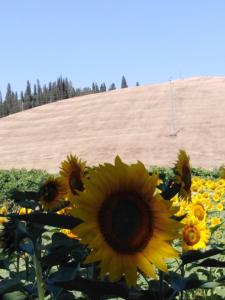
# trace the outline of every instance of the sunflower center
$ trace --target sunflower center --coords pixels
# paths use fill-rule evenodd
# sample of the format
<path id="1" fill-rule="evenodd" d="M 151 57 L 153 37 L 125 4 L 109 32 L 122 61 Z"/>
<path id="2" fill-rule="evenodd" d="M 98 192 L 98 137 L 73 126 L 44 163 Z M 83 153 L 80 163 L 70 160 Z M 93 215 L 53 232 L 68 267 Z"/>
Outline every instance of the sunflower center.
<path id="1" fill-rule="evenodd" d="M 112 195 L 105 200 L 99 211 L 99 222 L 102 234 L 110 246 L 119 253 L 130 254 L 140 251 L 146 246 L 152 235 L 153 229 L 153 221 L 150 209 L 148 204 L 141 196 L 136 193 L 130 192 L 119 192 Z"/>
<path id="2" fill-rule="evenodd" d="M 41 196 L 43 197 L 45 202 L 49 203 L 55 200 L 56 196 L 58 192 L 57 186 L 55 184 L 51 183 L 50 184 L 43 186 L 40 192 Z"/>
<path id="3" fill-rule="evenodd" d="M 203 220 L 205 215 L 205 211 L 202 205 L 201 204 L 197 204 L 193 207 L 195 208 L 193 209 L 195 217 L 196 217 L 201 221 Z"/>
<path id="4" fill-rule="evenodd" d="M 72 172 L 69 177 L 69 185 L 71 190 L 73 194 L 77 194 L 77 190 L 82 191 L 84 190 L 83 185 L 83 184 L 80 178 L 79 179 L 76 172 Z"/>
<path id="5" fill-rule="evenodd" d="M 190 170 L 187 166 L 183 165 L 182 170 L 182 180 L 184 183 L 184 189 L 188 192 L 190 191 L 191 185 L 191 174 Z"/>
<path id="6" fill-rule="evenodd" d="M 185 242 L 188 246 L 192 246 L 198 243 L 200 239 L 200 233 L 198 229 L 194 225 L 190 225 L 185 228 L 184 227 L 183 238 Z"/>

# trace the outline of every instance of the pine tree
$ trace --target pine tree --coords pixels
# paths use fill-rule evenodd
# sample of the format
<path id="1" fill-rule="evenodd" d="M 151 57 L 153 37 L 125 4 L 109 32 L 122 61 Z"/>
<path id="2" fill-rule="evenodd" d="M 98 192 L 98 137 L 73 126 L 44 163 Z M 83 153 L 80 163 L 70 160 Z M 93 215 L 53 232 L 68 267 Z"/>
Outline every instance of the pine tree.
<path id="1" fill-rule="evenodd" d="M 34 107 L 37 106 L 37 88 L 36 84 L 34 84 L 33 97 L 33 103 Z"/>
<path id="2" fill-rule="evenodd" d="M 3 105 L 3 103 L 2 94 L 0 90 L 0 118 L 4 116 Z"/>
<path id="3" fill-rule="evenodd" d="M 3 104 L 4 115 L 6 116 L 7 115 L 18 112 L 19 110 L 19 106 L 17 92 L 16 93 L 12 91 L 11 86 L 12 85 L 8 84 L 4 103 Z"/>
<path id="4" fill-rule="evenodd" d="M 37 91 L 36 104 L 37 106 L 41 105 L 42 99 L 42 95 L 43 97 L 42 93 L 42 89 L 40 83 L 39 79 L 38 81 L 37 79 Z"/>
<path id="5" fill-rule="evenodd" d="M 122 76 L 121 84 L 121 88 L 127 88 L 128 86 L 126 81 L 125 76 Z"/>
<path id="6" fill-rule="evenodd" d="M 31 85 L 28 79 L 26 89 L 24 95 L 24 108 L 25 110 L 33 107 L 33 99 L 31 89 Z"/>
<path id="7" fill-rule="evenodd" d="M 6 116 L 10 114 L 12 110 L 12 100 L 13 98 L 12 91 L 10 83 L 7 84 L 7 89 L 5 97 L 5 100 L 3 104 L 4 111 L 4 115 Z"/>
<path id="8" fill-rule="evenodd" d="M 100 92 L 105 92 L 106 90 L 106 86 L 104 82 L 100 85 Z"/>
<path id="9" fill-rule="evenodd" d="M 24 110 L 24 96 L 23 91 L 21 91 L 20 96 L 21 112 L 22 111 Z"/>
<path id="10" fill-rule="evenodd" d="M 96 91 L 95 87 L 95 83 L 93 81 L 92 84 L 92 90 L 94 94 Z"/>
<path id="11" fill-rule="evenodd" d="M 99 88 L 97 83 L 95 82 L 93 82 L 92 85 L 92 92 L 94 93 L 98 93 L 99 92 Z"/>
<path id="12" fill-rule="evenodd" d="M 116 88 L 116 87 L 115 83 L 112 83 L 109 87 L 108 91 L 109 89 L 109 91 L 117 89 Z"/>

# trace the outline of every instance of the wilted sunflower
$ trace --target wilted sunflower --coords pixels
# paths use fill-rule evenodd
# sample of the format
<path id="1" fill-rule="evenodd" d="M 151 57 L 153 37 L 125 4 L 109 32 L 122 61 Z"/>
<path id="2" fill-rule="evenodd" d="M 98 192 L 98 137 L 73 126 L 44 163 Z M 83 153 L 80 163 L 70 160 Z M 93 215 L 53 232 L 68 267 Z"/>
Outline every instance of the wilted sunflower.
<path id="1" fill-rule="evenodd" d="M 56 208 L 60 206 L 60 202 L 64 197 L 66 194 L 66 189 L 64 185 L 61 181 L 60 178 L 55 178 L 51 176 L 50 176 L 41 187 L 39 191 L 39 201 L 45 210 L 50 210 Z"/>
<path id="2" fill-rule="evenodd" d="M 77 158 L 79 157 L 76 156 L 71 154 L 67 156 L 67 159 L 62 162 L 60 168 L 60 174 L 62 181 L 65 185 L 67 189 L 67 192 L 68 200 L 71 200 L 77 193 L 77 191 L 83 191 L 84 188 L 83 183 L 83 179 L 85 175 L 86 167 L 86 162 L 83 161 Z"/>
<path id="3" fill-rule="evenodd" d="M 205 222 L 203 221 L 199 222 L 196 218 L 186 218 L 186 219 L 182 221 L 183 223 L 184 221 L 185 225 L 182 231 L 182 235 L 183 239 L 182 247 L 184 251 L 191 250 L 203 249 L 207 247 L 206 246 L 209 240 L 210 236 L 210 232 Z"/>
<path id="4" fill-rule="evenodd" d="M 180 185 L 180 189 L 179 194 L 180 197 L 185 199 L 189 201 L 191 200 L 191 182 L 192 184 L 191 175 L 191 169 L 189 160 L 191 159 L 189 157 L 184 150 L 181 150 L 179 151 L 178 160 L 175 165 L 175 173 L 176 175 L 174 181 L 178 184 Z"/>
<path id="5" fill-rule="evenodd" d="M 148 276 L 155 277 L 154 265 L 161 270 L 168 271 L 164 259 L 177 257 L 177 253 L 168 242 L 177 236 L 177 230 L 181 225 L 177 222 L 171 219 L 170 203 L 162 198 L 157 189 L 158 177 L 157 175 L 150 176 L 141 161 L 135 164 L 129 165 L 124 164 L 118 156 L 115 158 L 115 165 L 107 164 L 101 165 L 95 169 L 91 176 L 90 180 L 85 180 L 85 191 L 79 194 L 76 198 L 77 207 L 72 209 L 71 214 L 77 217 L 84 221 L 74 229 L 83 244 L 87 244 L 92 250 L 85 262 L 90 263 L 100 261 L 101 277 L 108 275 L 110 281 L 117 281 L 124 275 L 128 285 L 132 286 L 136 284 L 137 276 L 137 268 Z"/>
<path id="6" fill-rule="evenodd" d="M 0 234 L 0 247 L 4 249 L 2 250 L 10 255 L 14 252 L 16 251 L 20 251 L 20 247 L 19 244 L 21 240 L 27 236 L 25 225 L 17 220 L 10 220 L 3 223 L 2 226 Z"/>

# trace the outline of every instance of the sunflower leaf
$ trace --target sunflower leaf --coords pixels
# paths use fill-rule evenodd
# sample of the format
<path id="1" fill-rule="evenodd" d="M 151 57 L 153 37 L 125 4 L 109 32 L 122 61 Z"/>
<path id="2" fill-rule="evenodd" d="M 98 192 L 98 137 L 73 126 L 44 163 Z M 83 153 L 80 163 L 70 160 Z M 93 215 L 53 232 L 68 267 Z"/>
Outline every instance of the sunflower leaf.
<path id="1" fill-rule="evenodd" d="M 21 279 L 13 278 L 11 279 L 5 279 L 0 282 L 0 295 L 5 295 L 3 294 L 7 293 L 20 290 L 23 286 L 23 283 L 19 280 Z"/>
<path id="2" fill-rule="evenodd" d="M 182 263 L 184 265 L 188 263 L 189 263 L 200 260 L 204 258 L 205 258 L 219 254 L 225 251 L 222 249 L 218 249 L 214 248 L 216 249 L 210 249 L 206 251 L 194 250 L 188 251 L 181 255 Z"/>
<path id="3" fill-rule="evenodd" d="M 0 269 L 6 269 L 7 270 L 9 266 L 9 264 L 10 264 L 8 259 L 1 259 L 0 262 Z"/>
<path id="4" fill-rule="evenodd" d="M 209 259 L 211 258 L 207 259 L 206 259 L 198 264 L 198 266 L 210 267 L 225 268 L 225 261 L 221 261 L 214 259 Z"/>
<path id="5" fill-rule="evenodd" d="M 203 284 L 205 283 L 205 281 L 199 280 L 197 276 L 194 274 L 190 275 L 190 276 L 185 278 L 178 274 L 174 272 L 171 272 L 170 275 L 171 285 L 174 290 L 178 292 L 185 290 L 193 289 L 197 289 L 198 288 Z"/>
<path id="6" fill-rule="evenodd" d="M 38 197 L 38 192 L 28 191 L 20 191 L 16 189 L 12 189 L 10 192 L 10 198 L 14 200 L 15 202 L 20 204 L 20 202 L 27 201 L 27 202 L 32 200 L 37 201 Z M 30 208 L 32 208 L 31 206 Z"/>
<path id="7" fill-rule="evenodd" d="M 62 215 L 51 213 L 47 213 L 33 212 L 35 213 L 19 215 L 17 214 L 8 214 L 6 217 L 35 223 L 44 225 L 48 225 L 54 227 L 69 229 L 73 228 L 81 223 L 81 220 L 77 218 L 71 217 L 73 216 Z"/>
<path id="8" fill-rule="evenodd" d="M 96 296 L 97 297 L 109 295 L 123 298 L 128 299 L 129 295 L 129 291 L 127 287 L 124 285 L 118 283 L 102 282 L 94 280 L 86 279 L 83 278 L 79 276 L 77 276 L 73 279 L 68 281 L 55 281 L 54 285 L 60 287 L 61 287 L 67 290 L 80 291 L 92 297 Z"/>

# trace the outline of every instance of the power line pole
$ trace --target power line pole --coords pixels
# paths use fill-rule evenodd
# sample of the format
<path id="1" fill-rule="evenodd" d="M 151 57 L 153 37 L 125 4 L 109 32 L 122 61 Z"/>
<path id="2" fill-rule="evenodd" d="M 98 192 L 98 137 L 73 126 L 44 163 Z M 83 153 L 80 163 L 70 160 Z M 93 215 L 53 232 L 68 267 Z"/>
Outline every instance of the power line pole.
<path id="1" fill-rule="evenodd" d="M 170 91 L 170 119 L 171 127 L 170 136 L 176 136 L 176 130 L 175 113 L 175 109 L 174 96 L 173 89 L 172 80 L 170 77 L 169 81 Z"/>

